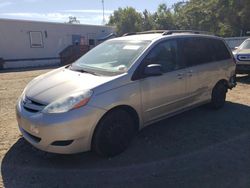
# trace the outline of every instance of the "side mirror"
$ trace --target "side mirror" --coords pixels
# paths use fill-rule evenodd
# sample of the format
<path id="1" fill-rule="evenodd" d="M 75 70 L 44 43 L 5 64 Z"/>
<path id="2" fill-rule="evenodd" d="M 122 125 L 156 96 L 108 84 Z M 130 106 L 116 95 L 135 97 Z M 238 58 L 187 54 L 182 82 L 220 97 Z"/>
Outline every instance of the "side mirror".
<path id="1" fill-rule="evenodd" d="M 235 49 L 233 50 L 236 50 L 240 47 L 237 46 L 233 48 Z"/>
<path id="2" fill-rule="evenodd" d="M 149 64 L 144 70 L 144 74 L 147 76 L 159 76 L 163 74 L 162 66 L 159 64 Z"/>

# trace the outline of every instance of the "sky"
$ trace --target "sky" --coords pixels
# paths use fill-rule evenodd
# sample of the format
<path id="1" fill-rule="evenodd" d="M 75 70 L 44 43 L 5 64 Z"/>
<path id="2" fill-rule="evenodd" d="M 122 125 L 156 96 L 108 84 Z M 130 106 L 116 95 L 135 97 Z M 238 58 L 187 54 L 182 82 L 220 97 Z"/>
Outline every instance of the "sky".
<path id="1" fill-rule="evenodd" d="M 0 18 L 18 19 L 29 20 L 43 21 L 56 22 L 67 22 L 70 15 L 71 16 L 75 16 L 83 24 L 102 25 L 103 21 L 102 0 L 0 0 Z M 152 0 L 148 1 L 140 0 L 104 0 L 105 14 L 105 22 L 107 23 L 111 14 L 120 7 L 123 8 L 130 6 L 134 7 L 136 10 L 142 12 L 145 8 L 151 12 L 156 11 L 159 4 L 162 3 L 166 3 L 170 7 L 179 0 Z"/>

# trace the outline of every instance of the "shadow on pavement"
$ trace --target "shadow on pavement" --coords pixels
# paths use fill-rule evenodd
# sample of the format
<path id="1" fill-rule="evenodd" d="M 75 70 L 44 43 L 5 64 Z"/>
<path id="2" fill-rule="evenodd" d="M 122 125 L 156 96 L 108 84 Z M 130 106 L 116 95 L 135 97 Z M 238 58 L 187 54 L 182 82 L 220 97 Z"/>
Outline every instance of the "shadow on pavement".
<path id="1" fill-rule="evenodd" d="M 204 107 L 200 107 L 168 119 L 159 122 L 142 130 L 131 145 L 128 150 L 116 157 L 109 159 L 101 158 L 90 152 L 73 155 L 61 155 L 51 154 L 39 151 L 31 146 L 23 139 L 19 139 L 7 153 L 2 162 L 1 169 L 4 186 L 7 188 L 14 187 L 126 187 L 225 187 L 250 187 L 250 107 L 235 103 L 227 102 L 224 108 L 218 111 L 214 111 Z"/>
<path id="2" fill-rule="evenodd" d="M 245 83 L 246 84 L 250 84 L 250 75 L 241 75 L 237 77 L 236 80 L 238 82 Z"/>

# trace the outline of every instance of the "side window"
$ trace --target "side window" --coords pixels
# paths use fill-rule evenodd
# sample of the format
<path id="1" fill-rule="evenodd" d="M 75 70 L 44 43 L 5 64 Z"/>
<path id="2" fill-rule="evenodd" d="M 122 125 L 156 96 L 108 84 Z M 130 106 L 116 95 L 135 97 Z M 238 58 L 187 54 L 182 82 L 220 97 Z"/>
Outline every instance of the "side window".
<path id="1" fill-rule="evenodd" d="M 180 44 L 182 48 L 183 59 L 188 67 L 203 64 L 208 63 L 213 61 L 213 57 L 211 56 L 210 49 L 208 42 L 209 41 L 205 38 L 202 38 L 194 37 L 192 38 L 186 38 L 181 40 Z"/>
<path id="2" fill-rule="evenodd" d="M 216 61 L 220 61 L 224 60 L 231 59 L 231 55 L 228 50 L 226 46 L 222 40 L 214 39 L 210 40 L 212 41 L 211 43 L 213 51 L 212 53 L 216 54 L 215 55 L 215 57 Z"/>
<path id="3" fill-rule="evenodd" d="M 179 66 L 177 62 L 177 41 L 175 40 L 169 40 L 160 43 L 153 48 L 149 53 L 146 58 L 146 61 L 150 61 L 148 62 L 155 64 L 161 64 L 164 72 L 169 72 L 175 70 L 176 70 L 180 67 Z"/>
<path id="4" fill-rule="evenodd" d="M 30 39 L 30 44 L 32 48 L 43 48 L 43 41 L 42 32 L 38 31 L 31 31 L 30 33 L 29 31 Z"/>

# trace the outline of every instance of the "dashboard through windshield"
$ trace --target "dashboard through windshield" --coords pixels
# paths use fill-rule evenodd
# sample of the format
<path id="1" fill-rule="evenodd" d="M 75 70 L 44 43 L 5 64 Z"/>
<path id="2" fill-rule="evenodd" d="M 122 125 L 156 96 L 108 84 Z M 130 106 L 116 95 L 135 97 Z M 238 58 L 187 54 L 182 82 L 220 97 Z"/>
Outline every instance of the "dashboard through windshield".
<path id="1" fill-rule="evenodd" d="M 117 40 L 111 40 L 103 43 L 91 50 L 79 59 L 74 63 L 71 65 L 74 67 L 85 69 L 89 69 L 98 73 L 99 72 L 105 72 L 109 73 L 118 74 L 125 73 L 148 45 L 150 44 L 150 41 L 142 41 L 130 40 L 132 41 L 124 40 L 125 41 Z"/>

